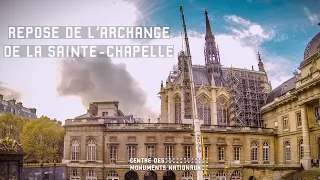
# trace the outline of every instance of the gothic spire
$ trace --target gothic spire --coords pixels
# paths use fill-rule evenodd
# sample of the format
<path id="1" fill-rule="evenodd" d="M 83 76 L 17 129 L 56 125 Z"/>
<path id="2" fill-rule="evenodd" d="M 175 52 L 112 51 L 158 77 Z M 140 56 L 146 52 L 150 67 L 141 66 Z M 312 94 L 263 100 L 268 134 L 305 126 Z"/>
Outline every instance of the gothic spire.
<path id="1" fill-rule="evenodd" d="M 205 60 L 206 64 L 210 64 L 214 62 L 219 62 L 219 55 L 215 41 L 215 38 L 212 32 L 210 23 L 207 10 L 205 9 L 206 27 L 205 44 Z"/>
<path id="2" fill-rule="evenodd" d="M 209 36 L 213 36 L 210 23 L 208 16 L 208 13 L 206 8 L 205 7 L 205 11 L 206 23 L 206 37 Z"/>
<path id="3" fill-rule="evenodd" d="M 259 62 L 258 63 L 259 71 L 264 72 L 265 72 L 264 65 L 261 58 L 259 51 L 258 53 L 258 60 Z"/>
<path id="4" fill-rule="evenodd" d="M 208 70 L 208 73 L 211 74 L 211 73 L 215 76 L 220 76 L 221 72 L 221 66 L 220 62 L 219 51 L 216 44 L 214 35 L 212 32 L 212 31 L 208 15 L 207 9 L 205 9 L 206 26 L 205 45 L 204 53 L 205 55 L 205 63 Z"/>

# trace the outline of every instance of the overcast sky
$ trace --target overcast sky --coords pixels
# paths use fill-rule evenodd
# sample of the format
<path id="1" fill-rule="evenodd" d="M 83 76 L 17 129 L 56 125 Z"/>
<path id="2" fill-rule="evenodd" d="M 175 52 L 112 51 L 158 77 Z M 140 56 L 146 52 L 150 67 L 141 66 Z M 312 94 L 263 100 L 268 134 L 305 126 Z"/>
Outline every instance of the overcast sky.
<path id="1" fill-rule="evenodd" d="M 293 76 L 293 72 L 298 66 L 303 57 L 303 51 L 308 42 L 319 30 L 316 24 L 320 21 L 319 6 L 320 2 L 311 0 L 306 4 L 301 4 L 302 1 L 240 0 L 235 3 L 231 0 L 217 1 L 168 1 L 160 0 L 156 1 L 102 0 L 70 0 L 66 1 L 60 0 L 53 1 L 41 0 L 13 0 L 9 1 L 0 1 L 0 45 L 29 44 L 33 45 L 44 44 L 85 44 L 89 45 L 104 44 L 160 44 L 175 45 L 175 55 L 181 50 L 182 43 L 181 32 L 181 20 L 179 12 L 179 5 L 183 5 L 190 37 L 190 42 L 193 64 L 204 64 L 203 48 L 204 42 L 203 34 L 205 30 L 204 5 L 206 5 L 209 12 L 212 26 L 220 51 L 222 64 L 227 67 L 251 68 L 252 65 L 257 70 L 257 52 L 260 51 L 273 88 Z M 159 114 L 160 106 L 160 101 L 157 95 L 161 81 L 166 79 L 173 65 L 177 63 L 177 57 L 164 59 L 122 59 L 118 58 L 112 59 L 107 58 L 70 60 L 62 59 L 5 59 L 1 56 L 0 61 L 0 93 L 5 95 L 4 99 L 13 98 L 23 102 L 24 106 L 37 108 L 39 115 L 45 115 L 62 121 L 85 113 L 89 101 L 104 101 L 111 100 L 120 101 L 120 107 L 125 113 L 136 114 L 142 116 L 154 116 Z M 145 42 L 129 40 L 7 40 L 7 26 L 113 26 L 154 25 L 171 26 L 171 39 L 165 40 L 153 40 Z M 2 48 L 0 54 L 4 54 Z"/>

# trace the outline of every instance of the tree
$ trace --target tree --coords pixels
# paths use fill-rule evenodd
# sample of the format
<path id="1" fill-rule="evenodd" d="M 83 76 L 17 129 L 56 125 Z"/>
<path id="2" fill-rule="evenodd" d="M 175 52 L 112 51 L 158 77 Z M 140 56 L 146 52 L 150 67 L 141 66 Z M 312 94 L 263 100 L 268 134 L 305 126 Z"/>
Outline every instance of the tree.
<path id="1" fill-rule="evenodd" d="M 6 113 L 2 115 L 0 115 L 0 139 L 3 139 L 7 137 L 11 138 L 19 142 L 20 138 L 20 133 L 22 130 L 24 126 L 29 120 L 29 119 L 18 116 L 11 113 Z"/>
<path id="2" fill-rule="evenodd" d="M 48 117 L 40 117 L 40 118 L 30 121 L 26 124 L 22 131 L 21 136 L 21 143 L 24 150 L 26 154 L 25 159 L 26 161 L 35 160 L 42 162 L 50 162 L 57 161 L 57 159 L 62 153 L 63 149 L 64 133 L 64 129 L 59 123 L 59 121 L 49 119 Z"/>

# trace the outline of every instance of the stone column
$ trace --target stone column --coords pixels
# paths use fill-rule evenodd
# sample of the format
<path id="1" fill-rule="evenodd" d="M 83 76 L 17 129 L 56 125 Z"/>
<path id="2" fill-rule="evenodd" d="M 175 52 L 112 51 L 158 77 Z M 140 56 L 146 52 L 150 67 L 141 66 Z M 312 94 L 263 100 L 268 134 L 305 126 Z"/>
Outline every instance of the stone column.
<path id="1" fill-rule="evenodd" d="M 211 125 L 218 125 L 217 118 L 217 99 L 216 90 L 217 89 L 213 88 L 211 90 L 211 96 L 212 102 L 209 104 L 211 104 L 210 109 L 211 107 Z"/>
<path id="2" fill-rule="evenodd" d="M 302 130 L 303 139 L 304 153 L 304 157 L 301 161 L 302 165 L 303 165 L 304 169 L 310 169 L 311 167 L 311 162 L 310 145 L 310 140 L 309 129 L 307 113 L 307 109 L 305 104 L 301 105 L 301 112 Z"/>

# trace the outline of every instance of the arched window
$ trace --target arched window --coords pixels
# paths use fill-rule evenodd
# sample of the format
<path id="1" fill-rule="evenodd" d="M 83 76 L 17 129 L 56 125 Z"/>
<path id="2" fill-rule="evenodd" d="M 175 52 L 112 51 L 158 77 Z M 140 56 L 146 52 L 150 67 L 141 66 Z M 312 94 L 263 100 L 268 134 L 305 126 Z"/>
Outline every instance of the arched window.
<path id="1" fill-rule="evenodd" d="M 86 174 L 86 180 L 97 180 L 97 177 L 95 171 L 90 170 L 90 172 L 89 170 Z"/>
<path id="2" fill-rule="evenodd" d="M 174 116 L 175 122 L 176 124 L 180 124 L 182 123 L 181 118 L 181 97 L 178 95 L 176 95 L 174 99 L 174 100 L 175 116 L 175 118 Z"/>
<path id="3" fill-rule="evenodd" d="M 187 172 L 184 172 L 182 176 L 182 180 L 193 180 L 193 174 L 189 171 L 185 171 Z"/>
<path id="4" fill-rule="evenodd" d="M 203 95 L 201 95 L 199 99 L 198 97 L 197 103 L 198 109 L 197 107 L 198 115 L 199 119 L 203 121 L 205 125 L 211 125 L 211 112 L 210 103 L 208 99 Z"/>
<path id="5" fill-rule="evenodd" d="M 107 175 L 107 180 L 119 180 L 119 174 L 115 171 L 110 171 Z"/>
<path id="6" fill-rule="evenodd" d="M 300 160 L 302 160 L 304 156 L 304 146 L 302 138 L 299 142 L 299 154 Z"/>
<path id="7" fill-rule="evenodd" d="M 227 101 L 225 97 L 222 96 L 218 98 L 217 103 L 217 117 L 218 125 L 225 126 L 229 125 L 228 114 L 228 105 Z"/>
<path id="8" fill-rule="evenodd" d="M 231 176 L 231 179 L 234 180 L 241 180 L 241 172 L 237 170 L 233 172 Z"/>
<path id="9" fill-rule="evenodd" d="M 258 146 L 256 142 L 252 142 L 251 145 L 251 161 L 258 161 Z"/>
<path id="10" fill-rule="evenodd" d="M 70 173 L 70 180 L 80 180 L 80 174 L 78 170 L 72 170 Z"/>
<path id="11" fill-rule="evenodd" d="M 285 143 L 285 160 L 287 161 L 291 161 L 291 146 L 289 142 L 287 140 Z"/>
<path id="12" fill-rule="evenodd" d="M 207 174 L 203 176 L 203 180 L 210 180 L 210 174 L 208 172 Z"/>
<path id="13" fill-rule="evenodd" d="M 216 175 L 216 180 L 226 180 L 226 173 L 223 171 L 218 171 Z"/>
<path id="14" fill-rule="evenodd" d="M 263 161 L 269 161 L 269 144 L 266 142 L 264 142 L 263 145 Z"/>
<path id="15" fill-rule="evenodd" d="M 95 141 L 91 139 L 91 140 L 88 141 L 87 148 L 87 160 L 90 161 L 95 161 L 96 159 L 96 145 Z"/>
<path id="16" fill-rule="evenodd" d="M 74 161 L 78 161 L 80 157 L 80 141 L 76 139 L 74 139 L 71 144 L 71 160 Z"/>

